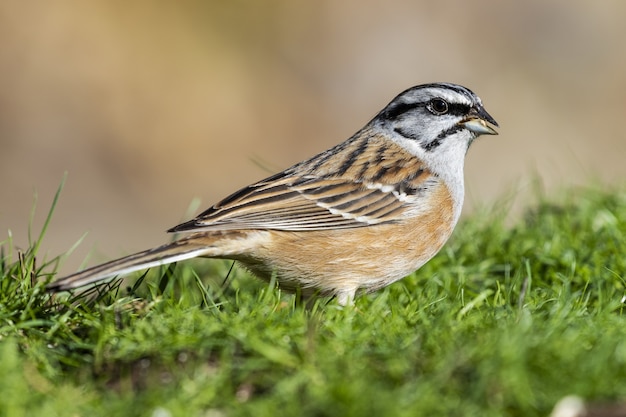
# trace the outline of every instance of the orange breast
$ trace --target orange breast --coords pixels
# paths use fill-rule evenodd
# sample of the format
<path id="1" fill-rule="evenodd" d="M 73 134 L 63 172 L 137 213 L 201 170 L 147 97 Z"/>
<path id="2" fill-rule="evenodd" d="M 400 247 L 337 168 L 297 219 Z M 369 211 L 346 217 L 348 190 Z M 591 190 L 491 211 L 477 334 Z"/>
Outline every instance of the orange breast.
<path id="1" fill-rule="evenodd" d="M 374 291 L 408 275 L 420 267 L 435 255 L 451 235 L 454 225 L 453 203 L 451 194 L 445 184 L 441 183 L 428 190 L 428 210 L 420 210 L 420 214 L 392 223 L 349 229 L 303 232 L 270 231 L 271 239 L 262 247 L 256 248 L 254 256 L 243 256 L 238 259 L 265 280 L 275 273 L 281 285 L 287 289 L 302 288 L 318 291 L 322 294 L 333 294 L 342 289 L 357 288 L 367 291 Z"/>

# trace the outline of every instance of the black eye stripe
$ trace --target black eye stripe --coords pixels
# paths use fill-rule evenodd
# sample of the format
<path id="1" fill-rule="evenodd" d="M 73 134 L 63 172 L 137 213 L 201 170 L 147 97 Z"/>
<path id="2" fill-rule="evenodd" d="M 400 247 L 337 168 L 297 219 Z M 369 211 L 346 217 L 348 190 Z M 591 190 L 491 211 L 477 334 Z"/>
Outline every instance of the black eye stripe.
<path id="1" fill-rule="evenodd" d="M 394 119 L 403 114 L 407 112 L 416 108 L 425 106 L 429 102 L 425 102 L 405 103 L 401 102 L 390 106 L 383 112 L 384 118 L 389 119 Z"/>
<path id="2" fill-rule="evenodd" d="M 395 119 L 403 114 L 420 107 L 426 107 L 430 102 L 430 100 L 425 102 L 405 103 L 399 103 L 389 106 L 382 114 L 383 117 L 389 120 Z M 448 114 L 456 116 L 463 116 L 468 114 L 470 110 L 470 106 L 462 103 L 451 103 L 447 101 L 448 105 L 448 111 L 444 114 Z"/>
<path id="3" fill-rule="evenodd" d="M 471 108 L 468 105 L 459 103 L 448 103 L 448 110 L 447 114 L 455 115 L 456 116 L 460 116 L 467 115 L 470 111 Z"/>

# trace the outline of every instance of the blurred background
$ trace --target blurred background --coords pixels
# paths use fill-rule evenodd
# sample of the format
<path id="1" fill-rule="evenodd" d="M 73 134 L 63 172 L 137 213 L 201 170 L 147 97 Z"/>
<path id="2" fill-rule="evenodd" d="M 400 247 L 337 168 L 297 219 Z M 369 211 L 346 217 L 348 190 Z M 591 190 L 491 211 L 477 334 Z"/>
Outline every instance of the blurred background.
<path id="1" fill-rule="evenodd" d="M 469 152 L 466 169 L 467 196 L 465 210 L 492 203 L 504 195 L 518 194 L 517 203 L 524 205 L 538 177 L 548 191 L 574 184 L 621 183 L 626 172 L 626 143 L 624 136 L 626 77 L 626 3 L 620 0 L 502 1 L 315 1 L 271 0 L 193 1 L 36 1 L 0 0 L 0 242 L 11 232 L 16 246 L 27 247 L 30 212 L 38 195 L 32 234 L 36 236 L 65 171 L 69 176 L 43 246 L 51 257 L 65 252 L 87 231 L 83 245 L 61 266 L 61 272 L 71 272 L 91 253 L 89 265 L 168 241 L 164 231 L 187 217 L 191 201 L 200 198 L 202 210 L 238 188 L 334 145 L 351 135 L 401 91 L 416 84 L 437 81 L 457 82 L 474 90 L 501 126 L 499 137 L 482 137 Z"/>

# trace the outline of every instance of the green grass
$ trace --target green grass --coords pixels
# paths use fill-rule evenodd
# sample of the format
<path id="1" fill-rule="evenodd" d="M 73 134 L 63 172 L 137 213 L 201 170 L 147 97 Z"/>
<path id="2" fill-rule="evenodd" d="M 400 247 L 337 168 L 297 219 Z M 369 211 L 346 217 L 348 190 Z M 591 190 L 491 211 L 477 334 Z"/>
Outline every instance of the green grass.
<path id="1" fill-rule="evenodd" d="M 572 393 L 592 401 L 609 402 L 626 398 L 626 321 L 624 314 L 626 255 L 626 191 L 620 190 L 577 189 L 532 205 L 519 220 L 505 221 L 505 207 L 465 218 L 443 251 L 417 273 L 377 293 L 357 298 L 355 308 L 339 308 L 334 301 L 320 300 L 308 310 L 294 302 L 294 297 L 256 280 L 237 267 L 227 285 L 221 285 L 230 265 L 226 262 L 205 260 L 155 270 L 112 291 L 96 293 L 88 297 L 66 296 L 49 297 L 44 290 L 45 281 L 53 276 L 58 260 L 39 260 L 37 252 L 42 233 L 23 254 L 13 250 L 10 238 L 2 245 L 0 275 L 0 415 L 145 416 L 352 416 L 375 415 L 404 416 L 546 416 L 559 399 Z"/>

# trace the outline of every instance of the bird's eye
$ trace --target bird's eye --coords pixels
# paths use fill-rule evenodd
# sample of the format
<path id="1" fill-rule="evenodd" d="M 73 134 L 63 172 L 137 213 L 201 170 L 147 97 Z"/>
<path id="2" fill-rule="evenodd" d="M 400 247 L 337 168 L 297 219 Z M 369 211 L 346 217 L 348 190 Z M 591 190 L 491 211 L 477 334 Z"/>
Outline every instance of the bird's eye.
<path id="1" fill-rule="evenodd" d="M 428 105 L 428 109 L 434 114 L 438 115 L 442 115 L 448 112 L 449 108 L 449 107 L 448 103 L 444 100 L 439 98 L 435 98 L 430 101 Z"/>

